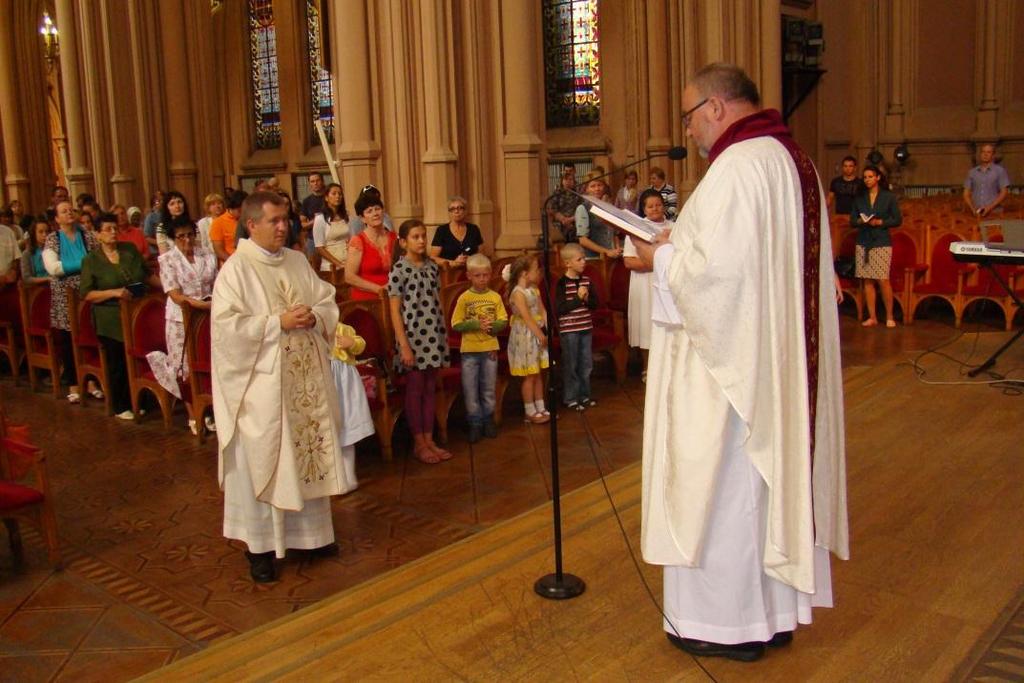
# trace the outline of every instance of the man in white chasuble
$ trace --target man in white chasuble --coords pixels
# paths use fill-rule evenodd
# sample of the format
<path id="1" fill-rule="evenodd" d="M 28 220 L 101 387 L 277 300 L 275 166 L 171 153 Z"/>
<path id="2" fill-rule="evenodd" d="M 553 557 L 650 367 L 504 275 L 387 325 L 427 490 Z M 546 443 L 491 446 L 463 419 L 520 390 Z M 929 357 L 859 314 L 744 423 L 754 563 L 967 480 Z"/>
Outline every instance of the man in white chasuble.
<path id="1" fill-rule="evenodd" d="M 644 421 L 642 550 L 648 563 L 664 565 L 665 629 L 672 644 L 691 654 L 754 661 L 769 647 L 788 645 L 798 624 L 811 623 L 811 607 L 832 605 L 829 552 L 848 558 L 842 393 L 835 280 L 826 204 L 814 165 L 793 139 L 777 110 L 761 109 L 757 87 L 740 68 L 715 63 L 699 71 L 682 92 L 683 124 L 710 165 L 663 243 L 637 245 L 639 255 L 653 267 L 652 332 Z"/>
<path id="2" fill-rule="evenodd" d="M 246 542 L 253 581 L 275 581 L 274 557 L 283 558 L 288 548 L 336 553 L 329 497 L 351 490 L 356 483 L 343 467 L 343 447 L 339 438 L 341 418 L 338 396 L 331 376 L 329 346 L 338 318 L 334 287 L 317 277 L 302 253 L 285 247 L 288 235 L 287 203 L 278 194 L 256 191 L 244 201 L 239 219 L 247 228 L 249 239 L 243 239 L 220 271 L 214 288 L 211 324 L 214 410 L 218 426 L 219 480 L 225 496 L 224 536 Z"/>

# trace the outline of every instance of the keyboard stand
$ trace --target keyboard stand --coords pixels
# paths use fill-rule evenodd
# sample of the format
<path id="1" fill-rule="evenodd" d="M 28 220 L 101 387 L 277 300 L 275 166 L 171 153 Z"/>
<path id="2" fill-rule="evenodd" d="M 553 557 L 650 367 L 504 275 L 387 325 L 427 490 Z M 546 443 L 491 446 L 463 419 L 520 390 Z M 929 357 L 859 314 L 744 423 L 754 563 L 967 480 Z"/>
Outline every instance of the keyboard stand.
<path id="1" fill-rule="evenodd" d="M 1022 336 L 1024 336 L 1024 325 L 1020 330 L 997 350 L 985 361 L 979 366 L 971 370 L 967 373 L 969 377 L 974 377 L 994 366 L 998 357 L 1018 340 Z M 1024 308 L 1024 304 L 1001 277 L 989 260 L 981 260 L 980 265 L 985 268 L 988 268 L 991 273 L 999 283 L 1007 294 L 1011 297 L 1018 308 Z"/>

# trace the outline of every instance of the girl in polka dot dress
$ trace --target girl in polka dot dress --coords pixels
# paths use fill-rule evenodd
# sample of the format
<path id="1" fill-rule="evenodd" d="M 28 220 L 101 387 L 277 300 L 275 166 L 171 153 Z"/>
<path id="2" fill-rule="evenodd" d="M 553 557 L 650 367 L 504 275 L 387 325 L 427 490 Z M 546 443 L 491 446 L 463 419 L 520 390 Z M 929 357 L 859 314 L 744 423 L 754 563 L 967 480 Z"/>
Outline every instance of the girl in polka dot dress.
<path id="1" fill-rule="evenodd" d="M 388 282 L 391 315 L 396 339 L 396 371 L 406 374 L 405 415 L 413 436 L 415 457 L 424 463 L 433 464 L 452 458 L 452 454 L 436 445 L 433 440 L 435 404 L 436 370 L 448 366 L 449 358 L 445 321 L 439 300 L 438 267 L 427 255 L 427 230 L 421 221 L 410 219 L 401 224 L 398 233 L 399 240 Z"/>

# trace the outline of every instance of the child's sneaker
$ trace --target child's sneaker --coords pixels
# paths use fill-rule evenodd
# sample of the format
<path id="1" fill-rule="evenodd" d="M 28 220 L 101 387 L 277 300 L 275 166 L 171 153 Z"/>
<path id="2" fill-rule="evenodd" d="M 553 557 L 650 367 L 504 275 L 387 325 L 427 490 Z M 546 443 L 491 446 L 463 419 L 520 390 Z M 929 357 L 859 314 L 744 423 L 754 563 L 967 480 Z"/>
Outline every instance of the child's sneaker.
<path id="1" fill-rule="evenodd" d="M 496 425 L 493 418 L 488 418 L 485 422 L 483 426 L 483 435 L 488 438 L 496 438 L 498 434 Z"/>
<path id="2" fill-rule="evenodd" d="M 580 405 L 584 408 L 592 408 L 597 406 L 597 403 L 594 399 L 587 398 L 580 401 Z"/>
<path id="3" fill-rule="evenodd" d="M 571 401 L 571 402 L 565 404 L 567 409 L 572 410 L 578 410 L 581 408 L 580 407 L 579 403 L 575 401 Z"/>
<path id="4" fill-rule="evenodd" d="M 471 424 L 469 428 L 468 440 L 470 444 L 474 444 L 480 441 L 482 437 L 482 429 L 481 425 L 477 424 Z"/>

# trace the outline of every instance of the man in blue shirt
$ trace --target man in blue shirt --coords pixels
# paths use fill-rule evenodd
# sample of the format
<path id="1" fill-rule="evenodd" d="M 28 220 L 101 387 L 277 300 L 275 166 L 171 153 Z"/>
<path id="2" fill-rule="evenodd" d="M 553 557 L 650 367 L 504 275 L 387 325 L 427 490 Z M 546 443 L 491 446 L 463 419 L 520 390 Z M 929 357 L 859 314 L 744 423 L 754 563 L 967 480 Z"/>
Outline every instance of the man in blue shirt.
<path id="1" fill-rule="evenodd" d="M 979 165 L 972 168 L 969 172 L 964 185 L 964 200 L 971 213 L 983 218 L 993 213 L 1002 213 L 1001 204 L 1006 198 L 1010 181 L 1005 168 L 994 162 L 995 156 L 995 145 L 988 143 L 981 145 L 979 151 Z"/>

